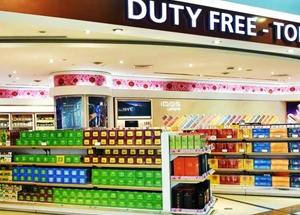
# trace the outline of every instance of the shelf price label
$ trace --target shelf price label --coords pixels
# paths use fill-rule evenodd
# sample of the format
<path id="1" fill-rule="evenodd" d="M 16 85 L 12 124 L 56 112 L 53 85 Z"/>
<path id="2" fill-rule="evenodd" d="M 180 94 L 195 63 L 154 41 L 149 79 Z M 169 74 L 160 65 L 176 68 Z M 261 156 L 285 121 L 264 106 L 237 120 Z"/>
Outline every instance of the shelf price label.
<path id="1" fill-rule="evenodd" d="M 265 138 L 265 136 L 263 135 L 259 135 L 258 138 Z"/>
<path id="2" fill-rule="evenodd" d="M 261 151 L 264 153 L 268 153 L 268 150 L 264 149 Z"/>
<path id="3" fill-rule="evenodd" d="M 240 149 L 239 151 L 240 153 L 244 153 L 245 151 L 245 149 Z"/>
<path id="4" fill-rule="evenodd" d="M 216 136 L 210 136 L 210 140 L 216 140 L 217 139 Z"/>
<path id="5" fill-rule="evenodd" d="M 95 145 L 96 146 L 100 146 L 102 144 L 99 142 L 95 142 L 94 146 Z"/>
<path id="6" fill-rule="evenodd" d="M 41 142 L 41 146 L 47 146 L 47 142 Z"/>
<path id="7" fill-rule="evenodd" d="M 249 138 L 249 135 L 244 135 L 243 138 Z"/>
<path id="8" fill-rule="evenodd" d="M 294 154 L 295 153 L 299 153 L 299 149 L 293 149 Z"/>
<path id="9" fill-rule="evenodd" d="M 298 134 L 292 134 L 292 138 L 298 138 Z"/>
<path id="10" fill-rule="evenodd" d="M 276 137 L 274 138 L 280 138 L 282 136 L 279 134 L 274 136 Z"/>
<path id="11" fill-rule="evenodd" d="M 224 153 L 227 153 L 228 150 L 226 149 L 222 149 L 223 154 Z"/>

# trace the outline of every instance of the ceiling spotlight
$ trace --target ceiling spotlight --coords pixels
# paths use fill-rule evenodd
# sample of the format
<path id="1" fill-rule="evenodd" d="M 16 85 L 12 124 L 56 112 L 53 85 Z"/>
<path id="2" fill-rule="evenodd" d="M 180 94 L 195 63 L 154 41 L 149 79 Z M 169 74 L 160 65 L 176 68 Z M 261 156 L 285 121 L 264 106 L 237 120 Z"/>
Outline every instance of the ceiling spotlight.
<path id="1" fill-rule="evenodd" d="M 271 72 L 271 75 L 274 75 L 275 73 L 276 72 Z"/>
<path id="2" fill-rule="evenodd" d="M 84 33 L 86 34 L 90 34 L 91 32 L 91 30 L 85 30 Z"/>
<path id="3" fill-rule="evenodd" d="M 125 62 L 122 60 L 118 63 L 123 64 Z"/>
<path id="4" fill-rule="evenodd" d="M 287 51 L 288 53 L 292 53 L 296 50 L 291 49 Z"/>
<path id="5" fill-rule="evenodd" d="M 17 72 L 18 71 L 13 71 L 13 74 L 16 74 Z"/>
<path id="6" fill-rule="evenodd" d="M 243 69 L 241 67 L 237 69 L 240 71 Z"/>
<path id="7" fill-rule="evenodd" d="M 52 63 L 55 61 L 52 59 L 50 59 L 49 62 Z"/>
<path id="8" fill-rule="evenodd" d="M 19 77 L 16 77 L 16 80 L 19 80 Z"/>
<path id="9" fill-rule="evenodd" d="M 288 77 L 289 81 L 291 78 L 292 77 Z"/>
<path id="10" fill-rule="evenodd" d="M 114 32 L 122 32 L 123 30 L 124 29 L 116 28 L 118 29 L 113 29 Z"/>
<path id="11" fill-rule="evenodd" d="M 203 74 L 198 75 L 201 77 L 203 77 Z"/>
<path id="12" fill-rule="evenodd" d="M 189 67 L 193 67 L 193 64 L 189 64 Z"/>
<path id="13" fill-rule="evenodd" d="M 220 40 L 216 40 L 212 42 L 215 44 L 220 44 L 222 42 Z"/>

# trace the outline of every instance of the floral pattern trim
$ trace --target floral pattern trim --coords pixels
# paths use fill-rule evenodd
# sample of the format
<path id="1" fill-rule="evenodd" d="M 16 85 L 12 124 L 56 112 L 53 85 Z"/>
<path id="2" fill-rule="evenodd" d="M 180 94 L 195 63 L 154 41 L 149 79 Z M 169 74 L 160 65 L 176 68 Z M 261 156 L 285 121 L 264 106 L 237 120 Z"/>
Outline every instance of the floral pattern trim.
<path id="1" fill-rule="evenodd" d="M 55 87 L 66 86 L 75 86 L 79 85 L 88 86 L 104 86 L 107 84 L 107 80 L 105 76 L 101 75 L 85 74 L 66 74 L 64 75 L 58 75 L 54 76 L 54 85 Z"/>
<path id="2" fill-rule="evenodd" d="M 41 99 L 45 99 L 50 97 L 49 94 L 49 90 L 41 90 L 23 89 L 0 89 L 0 98 L 30 98 Z"/>
<path id="3" fill-rule="evenodd" d="M 235 84 L 215 84 L 211 83 L 189 82 L 162 81 L 140 80 L 131 80 L 117 79 L 113 79 L 113 89 L 121 89 L 144 90 L 169 91 L 194 92 L 207 92 L 212 93 L 210 92 L 223 93 L 236 93 L 259 94 L 296 94 L 300 93 L 300 86 L 267 86 Z"/>

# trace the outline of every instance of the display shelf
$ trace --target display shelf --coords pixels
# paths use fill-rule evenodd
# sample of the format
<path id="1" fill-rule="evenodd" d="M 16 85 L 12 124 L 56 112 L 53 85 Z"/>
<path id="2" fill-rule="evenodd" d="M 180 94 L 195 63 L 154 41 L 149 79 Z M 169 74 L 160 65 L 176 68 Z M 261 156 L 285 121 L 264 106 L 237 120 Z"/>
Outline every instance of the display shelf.
<path id="1" fill-rule="evenodd" d="M 6 184 L 25 185 L 33 185 L 37 186 L 54 187 L 82 188 L 100 188 L 104 189 L 129 190 L 133 190 L 152 191 L 162 191 L 162 188 L 154 187 L 146 187 L 128 186 L 123 186 L 105 185 L 101 185 L 83 184 L 64 184 L 50 183 L 46 183 L 28 182 L 10 181 L 0 181 L 0 184 Z"/>
<path id="2" fill-rule="evenodd" d="M 245 153 L 230 152 L 212 152 L 211 155 L 244 155 Z"/>
<path id="3" fill-rule="evenodd" d="M 208 177 L 212 175 L 215 171 L 216 170 L 212 169 L 211 170 L 201 176 L 171 176 L 171 182 L 182 182 L 186 183 L 189 182 L 193 182 L 197 183 L 202 182 L 208 179 Z"/>
<path id="4" fill-rule="evenodd" d="M 222 142 L 241 142 L 245 141 L 245 139 L 239 138 L 218 138 L 216 139 L 209 139 L 209 142 L 213 143 Z"/>
<path id="5" fill-rule="evenodd" d="M 146 168 L 146 169 L 150 168 L 154 168 L 158 169 L 161 168 L 161 165 L 148 165 L 130 164 L 92 164 L 94 163 L 88 164 L 83 163 L 77 164 L 70 164 L 64 163 L 66 164 L 50 163 L 36 163 L 18 162 L 2 162 L 1 161 L 0 166 L 2 165 L 21 166 L 56 166 L 75 167 L 101 167 L 120 168 Z"/>
<path id="6" fill-rule="evenodd" d="M 0 150 L 1 148 L 4 149 L 89 149 L 93 148 L 98 149 L 161 149 L 161 146 L 0 146 Z"/>
<path id="7" fill-rule="evenodd" d="M 251 172 L 264 172 L 262 173 L 269 172 L 278 172 L 293 173 L 299 173 L 300 171 L 300 170 L 274 170 L 270 169 L 272 170 L 246 170 L 244 171 Z"/>
<path id="8" fill-rule="evenodd" d="M 37 123 L 51 123 L 56 121 L 53 119 L 51 120 L 37 120 Z M 50 125 L 50 127 L 51 127 L 51 126 Z"/>
<path id="9" fill-rule="evenodd" d="M 218 168 L 214 170 L 217 172 L 242 172 L 247 170 L 242 169 L 238 169 L 224 168 Z"/>
<path id="10" fill-rule="evenodd" d="M 245 153 L 245 155 L 249 155 L 262 156 L 267 156 L 265 155 L 270 156 L 283 156 L 287 155 L 288 156 L 300 156 L 300 153 L 290 152 L 292 153 Z"/>
<path id="11" fill-rule="evenodd" d="M 189 214 L 200 215 L 204 215 L 209 214 L 209 213 L 216 201 L 216 199 L 214 198 L 203 208 L 205 209 L 186 209 L 172 208 L 171 211 L 173 214 Z"/>
<path id="12" fill-rule="evenodd" d="M 171 149 L 170 151 L 170 155 L 182 155 L 180 154 L 189 155 L 199 155 L 204 154 L 212 152 L 210 151 L 215 147 L 211 146 L 206 146 L 208 147 L 205 147 L 201 149 Z"/>
<path id="13" fill-rule="evenodd" d="M 111 146 L 107 145 L 109 146 L 93 146 L 93 148 L 100 149 L 161 149 L 161 146 L 160 145 L 158 146 L 151 145 L 147 146 L 146 145 L 138 146 L 134 145 L 136 146 L 122 146 L 114 145 L 116 146 Z"/>
<path id="14" fill-rule="evenodd" d="M 294 138 L 290 137 L 292 138 L 258 138 L 244 139 L 245 142 L 300 142 L 300 138 Z"/>

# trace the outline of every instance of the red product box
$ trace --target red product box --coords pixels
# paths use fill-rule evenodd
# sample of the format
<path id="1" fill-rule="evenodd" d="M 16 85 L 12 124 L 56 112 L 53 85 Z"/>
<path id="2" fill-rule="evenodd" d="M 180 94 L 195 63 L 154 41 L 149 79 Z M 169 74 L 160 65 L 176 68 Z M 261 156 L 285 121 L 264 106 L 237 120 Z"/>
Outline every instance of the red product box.
<path id="1" fill-rule="evenodd" d="M 99 141 L 102 147 L 103 146 L 108 145 L 108 138 L 106 137 L 100 137 Z"/>
<path id="2" fill-rule="evenodd" d="M 129 138 L 134 138 L 135 136 L 135 130 L 127 130 L 126 133 L 126 137 Z"/>
<path id="3" fill-rule="evenodd" d="M 145 136 L 145 130 L 136 130 L 135 134 L 136 138 L 144 138 Z"/>
<path id="4" fill-rule="evenodd" d="M 96 138 L 100 137 L 100 131 L 98 130 L 92 130 L 91 133 L 92 135 L 91 136 L 92 138 Z"/>
<path id="5" fill-rule="evenodd" d="M 228 167 L 226 168 L 234 169 L 238 169 L 238 165 L 239 163 L 237 159 L 227 159 L 227 165 Z"/>
<path id="6" fill-rule="evenodd" d="M 100 137 L 103 138 L 108 138 L 108 131 L 106 130 L 101 130 L 100 133 Z"/>
<path id="7" fill-rule="evenodd" d="M 230 177 L 227 175 L 220 175 L 220 184 L 230 184 Z"/>
<path id="8" fill-rule="evenodd" d="M 86 138 L 91 138 L 92 136 L 92 134 L 90 130 L 85 130 L 87 131 L 83 131 L 83 137 Z"/>
<path id="9" fill-rule="evenodd" d="M 135 139 L 133 138 L 129 138 L 131 139 L 125 139 L 125 144 L 128 145 L 135 145 Z"/>
<path id="10" fill-rule="evenodd" d="M 230 152 L 236 152 L 237 148 L 236 150 L 236 143 L 227 143 L 227 151 Z"/>
<path id="11" fill-rule="evenodd" d="M 217 138 L 237 138 L 237 130 L 235 129 L 218 129 L 217 132 Z"/>
<path id="12" fill-rule="evenodd" d="M 174 176 L 185 176 L 185 158 L 183 157 L 179 157 L 175 158 L 173 162 L 174 170 Z"/>
<path id="13" fill-rule="evenodd" d="M 231 184 L 236 185 L 240 185 L 240 176 L 238 175 L 232 175 L 230 180 L 231 182 Z"/>
<path id="14" fill-rule="evenodd" d="M 199 176 L 200 174 L 199 158 L 197 157 L 185 157 L 185 176 Z"/>
<path id="15" fill-rule="evenodd" d="M 227 150 L 227 143 L 216 143 L 216 151 L 218 152 L 222 152 L 223 150 Z"/>
<path id="16" fill-rule="evenodd" d="M 219 159 L 218 162 L 218 168 L 228 168 L 228 163 L 227 159 Z"/>

